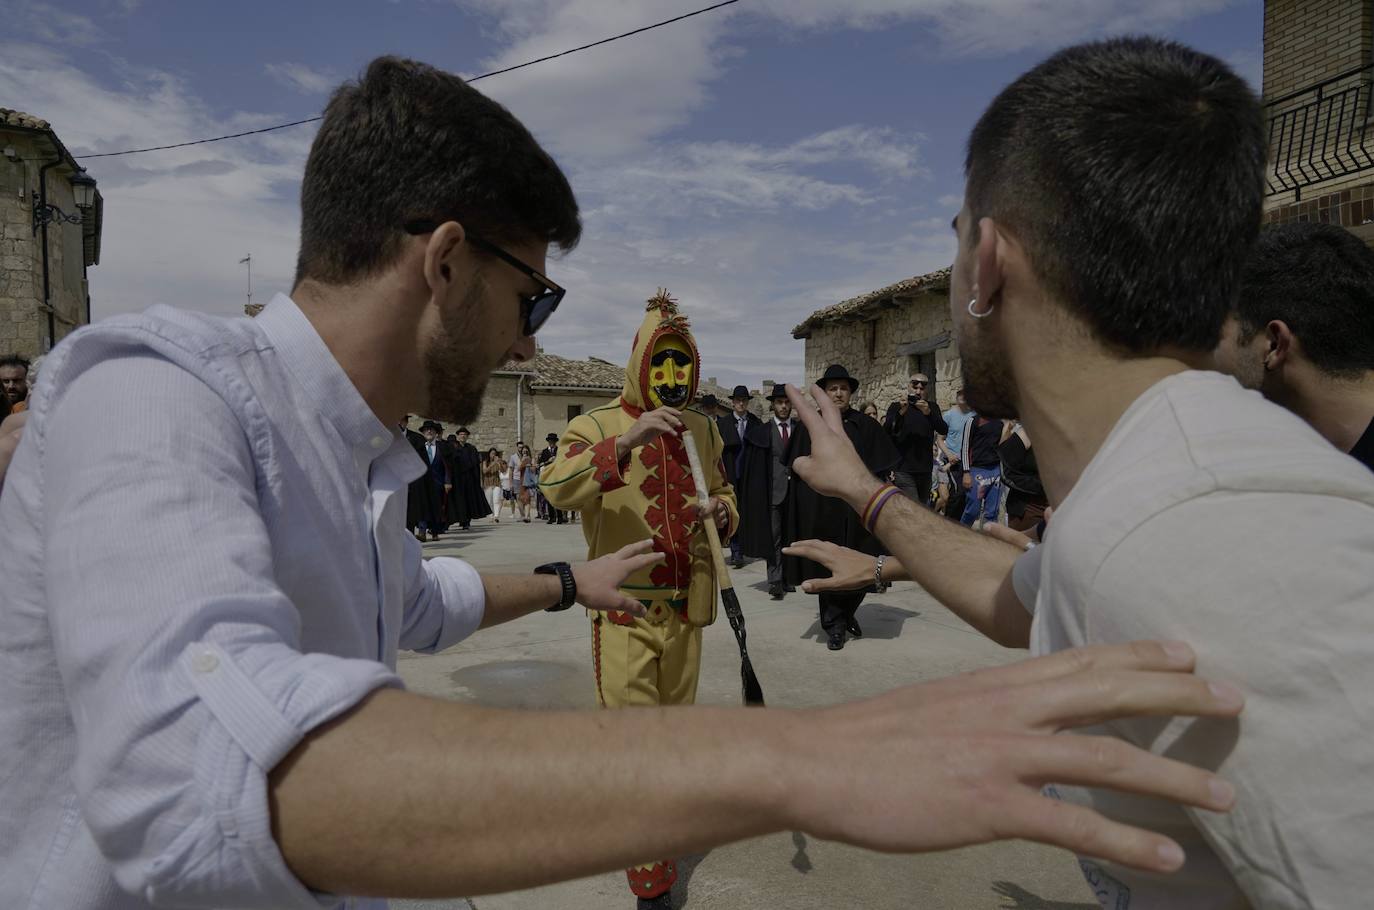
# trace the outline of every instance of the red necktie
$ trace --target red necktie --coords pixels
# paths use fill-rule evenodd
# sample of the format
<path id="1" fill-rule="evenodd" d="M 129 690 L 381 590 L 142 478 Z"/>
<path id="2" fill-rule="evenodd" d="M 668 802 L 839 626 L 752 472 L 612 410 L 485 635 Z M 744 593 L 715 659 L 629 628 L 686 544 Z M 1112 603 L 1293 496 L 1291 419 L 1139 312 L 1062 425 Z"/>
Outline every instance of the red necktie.
<path id="1" fill-rule="evenodd" d="M 784 422 L 779 422 L 779 428 L 781 433 L 782 441 L 785 447 L 788 444 L 789 436 L 788 424 Z"/>

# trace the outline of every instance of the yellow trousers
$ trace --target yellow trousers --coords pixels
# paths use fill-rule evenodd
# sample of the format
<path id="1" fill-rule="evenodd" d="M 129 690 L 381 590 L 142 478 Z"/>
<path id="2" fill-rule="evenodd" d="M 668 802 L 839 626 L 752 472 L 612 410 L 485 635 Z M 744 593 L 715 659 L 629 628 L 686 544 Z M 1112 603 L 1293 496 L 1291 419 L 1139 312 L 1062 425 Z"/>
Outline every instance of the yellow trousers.
<path id="1" fill-rule="evenodd" d="M 692 704 L 695 700 L 700 668 L 701 630 L 685 622 L 675 610 L 650 607 L 650 612 L 664 618 L 660 623 L 630 617 L 632 624 L 623 624 L 599 613 L 592 617 L 593 657 L 598 703 L 607 708 Z"/>
<path id="2" fill-rule="evenodd" d="M 695 700 L 700 664 L 701 630 L 685 621 L 676 610 L 660 601 L 648 608 L 653 622 L 616 613 L 616 620 L 600 612 L 592 615 L 593 658 L 598 702 L 603 708 L 692 704 Z M 674 861 L 660 861 L 626 870 L 630 888 L 637 897 L 651 898 L 670 891 L 677 878 Z"/>

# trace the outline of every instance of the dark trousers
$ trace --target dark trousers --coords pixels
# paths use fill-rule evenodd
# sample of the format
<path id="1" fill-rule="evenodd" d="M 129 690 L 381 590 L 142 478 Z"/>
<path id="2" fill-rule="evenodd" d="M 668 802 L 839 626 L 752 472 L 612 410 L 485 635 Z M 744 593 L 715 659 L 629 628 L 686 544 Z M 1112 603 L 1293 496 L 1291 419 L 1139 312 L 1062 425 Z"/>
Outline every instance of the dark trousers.
<path id="1" fill-rule="evenodd" d="M 929 505 L 931 490 L 931 472 L 911 473 L 900 471 L 893 471 L 893 483 L 910 499 L 920 505 Z"/>
<path id="2" fill-rule="evenodd" d="M 784 581 L 782 569 L 782 509 L 780 505 L 770 507 L 773 548 L 772 556 L 766 561 L 767 569 L 767 580 L 769 585 L 782 585 Z"/>
<path id="3" fill-rule="evenodd" d="M 859 590 L 858 592 L 838 592 L 822 593 L 818 595 L 821 624 L 828 636 L 845 632 L 849 623 L 854 619 L 857 610 L 867 593 Z"/>

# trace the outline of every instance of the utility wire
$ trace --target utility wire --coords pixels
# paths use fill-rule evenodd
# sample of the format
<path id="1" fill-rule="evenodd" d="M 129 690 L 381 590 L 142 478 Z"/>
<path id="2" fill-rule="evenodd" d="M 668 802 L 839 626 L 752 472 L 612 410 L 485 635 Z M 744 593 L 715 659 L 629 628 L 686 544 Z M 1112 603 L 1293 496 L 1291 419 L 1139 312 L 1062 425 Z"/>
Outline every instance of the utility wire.
<path id="1" fill-rule="evenodd" d="M 593 48 L 669 25 L 740 2 L 740 0 L 724 0 L 713 5 L 574 48 L 475 76 L 465 81 L 470 83 L 534 65 Z M 80 160 L 136 154 L 186 147 L 265 133 L 322 120 L 322 115 L 263 128 L 208 138 L 166 145 L 76 156 Z"/>

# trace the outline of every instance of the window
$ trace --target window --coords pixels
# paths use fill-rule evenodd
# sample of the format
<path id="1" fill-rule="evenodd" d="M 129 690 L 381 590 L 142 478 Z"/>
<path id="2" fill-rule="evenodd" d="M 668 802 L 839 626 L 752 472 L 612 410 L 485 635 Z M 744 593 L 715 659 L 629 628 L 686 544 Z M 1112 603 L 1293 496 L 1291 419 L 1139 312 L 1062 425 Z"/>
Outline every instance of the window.
<path id="1" fill-rule="evenodd" d="M 579 416 L 583 413 L 583 406 L 579 404 L 571 404 L 567 406 L 567 420 L 570 421 Z"/>
<path id="2" fill-rule="evenodd" d="M 503 417 L 505 414 L 505 409 L 502 407 L 498 407 L 497 417 Z"/>

